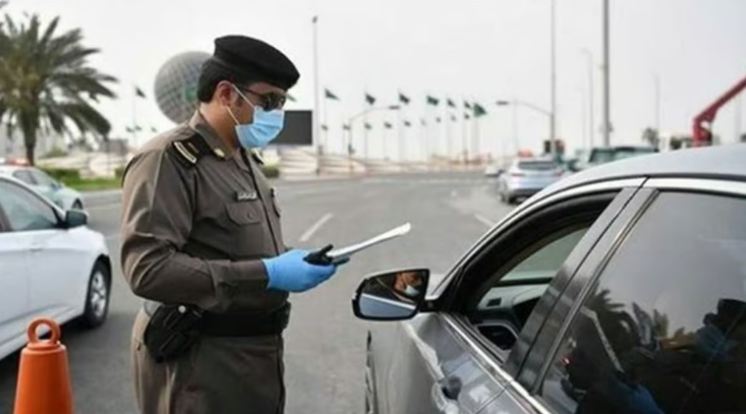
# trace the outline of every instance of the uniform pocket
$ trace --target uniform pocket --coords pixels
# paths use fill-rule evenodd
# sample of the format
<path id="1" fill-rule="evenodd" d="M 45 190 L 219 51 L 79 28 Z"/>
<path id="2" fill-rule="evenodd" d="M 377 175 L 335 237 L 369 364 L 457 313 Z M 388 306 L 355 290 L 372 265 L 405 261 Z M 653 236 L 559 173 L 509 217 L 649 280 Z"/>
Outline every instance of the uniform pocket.
<path id="1" fill-rule="evenodd" d="M 238 225 L 246 225 L 259 223 L 261 220 L 261 216 L 259 210 L 258 201 L 253 201 L 249 202 L 239 202 L 231 203 L 226 205 L 226 212 L 229 219 L 234 223 Z"/>

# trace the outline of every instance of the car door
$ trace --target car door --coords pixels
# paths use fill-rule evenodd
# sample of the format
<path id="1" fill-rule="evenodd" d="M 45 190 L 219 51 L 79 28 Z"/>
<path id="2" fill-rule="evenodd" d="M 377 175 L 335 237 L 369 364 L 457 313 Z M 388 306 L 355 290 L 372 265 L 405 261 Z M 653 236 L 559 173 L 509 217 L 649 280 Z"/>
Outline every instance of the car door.
<path id="1" fill-rule="evenodd" d="M 59 219 L 54 208 L 35 194 L 17 184 L 4 182 L 4 211 L 14 235 L 21 241 L 28 253 L 28 263 L 24 273 L 28 283 L 30 292 L 28 311 L 33 314 L 43 313 L 55 317 L 70 307 L 69 298 L 78 296 L 79 286 L 70 282 L 77 279 L 70 276 L 81 274 L 82 269 L 78 269 L 82 261 L 75 254 L 75 246 L 70 246 L 67 230 L 61 229 L 59 225 Z"/>
<path id="2" fill-rule="evenodd" d="M 551 318 L 558 322 L 545 325 L 518 378 L 498 400 L 502 407 L 521 407 L 525 412 L 548 413 L 705 413 L 722 414 L 746 411 L 746 297 L 746 200 L 746 184 L 726 181 L 657 179 L 650 180 L 625 212 L 627 224 L 619 227 L 613 236 L 598 243 L 573 282 L 579 289 L 568 289 L 567 308 L 555 309 Z"/>
<path id="3" fill-rule="evenodd" d="M 472 413 L 491 412 L 491 403 L 500 396 L 512 378 L 504 366 L 514 347 L 531 343 L 542 322 L 522 327 L 511 326 L 507 313 L 493 312 L 481 305 L 499 305 L 502 286 L 496 286 L 505 275 L 510 275 L 508 283 L 514 290 L 512 297 L 528 296 L 532 307 L 522 306 L 523 319 L 528 321 L 534 307 L 542 319 L 549 305 L 540 301 L 552 302 L 559 295 L 547 293 L 553 289 L 560 293 L 573 270 L 635 191 L 598 187 L 598 193 L 564 199 L 559 198 L 524 208 L 522 213 L 500 226 L 481 242 L 457 267 L 435 306 L 438 312 L 421 314 L 410 322 L 399 324 L 394 346 L 372 343 L 373 356 L 390 355 L 387 360 L 373 365 L 382 371 L 375 373 L 378 411 L 382 413 L 408 413 L 449 412 Z M 514 340 L 508 345 L 496 342 L 508 335 L 499 329 L 500 321 Z M 534 271 L 541 272 L 540 283 L 528 276 Z M 492 316 L 488 322 L 484 316 L 488 314 Z"/>
<path id="4" fill-rule="evenodd" d="M 29 286 L 28 271 L 31 242 L 31 238 L 24 234 L 15 232 L 11 228 L 5 212 L 11 202 L 8 192 L 8 183 L 0 180 L 0 262 L 2 266 L 0 273 L 0 356 L 11 350 L 4 351 L 4 346 L 11 340 L 22 334 L 25 329 L 25 321 L 24 316 L 29 312 Z"/>

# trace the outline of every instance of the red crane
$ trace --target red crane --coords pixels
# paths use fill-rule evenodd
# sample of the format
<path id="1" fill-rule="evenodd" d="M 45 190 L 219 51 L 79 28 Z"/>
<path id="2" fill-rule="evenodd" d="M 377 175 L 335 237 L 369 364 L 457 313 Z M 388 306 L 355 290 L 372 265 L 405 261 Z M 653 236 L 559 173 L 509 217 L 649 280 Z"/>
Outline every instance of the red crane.
<path id="1" fill-rule="evenodd" d="M 719 109 L 746 88 L 746 78 L 744 78 L 731 88 L 723 95 L 711 104 L 693 119 L 693 141 L 695 147 L 711 145 L 712 141 L 712 136 L 711 127 Z"/>

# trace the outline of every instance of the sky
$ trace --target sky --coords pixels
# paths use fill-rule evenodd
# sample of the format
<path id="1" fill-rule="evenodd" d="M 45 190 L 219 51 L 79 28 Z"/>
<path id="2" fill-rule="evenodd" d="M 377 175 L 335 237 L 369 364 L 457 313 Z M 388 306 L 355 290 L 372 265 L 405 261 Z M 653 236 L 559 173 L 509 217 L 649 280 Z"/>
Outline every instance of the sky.
<path id="1" fill-rule="evenodd" d="M 4 11 L 19 19 L 24 12 L 37 13 L 46 21 L 60 15 L 62 29 L 81 27 L 86 45 L 102 49 L 90 62 L 102 71 L 118 77 L 117 100 L 103 102 L 99 107 L 113 123 L 113 136 L 126 136 L 125 127 L 132 124 L 134 85 L 141 87 L 149 99 L 134 102 L 138 125 L 164 130 L 174 126 L 156 106 L 153 90 L 155 76 L 162 64 L 174 55 L 191 50 L 213 52 L 213 39 L 224 34 L 241 34 L 261 38 L 285 52 L 297 64 L 302 77 L 291 93 L 298 99 L 288 109 L 312 109 L 314 102 L 312 16 L 318 15 L 320 89 L 329 88 L 341 101 L 327 101 L 325 118 L 329 125 L 328 148 L 339 153 L 345 148 L 341 124 L 365 108 L 364 94 L 367 90 L 382 105 L 396 104 L 398 90 L 411 97 L 413 102 L 399 113 L 382 111 L 368 118 L 374 129 L 368 133 L 370 156 L 393 155 L 401 137 L 408 157 L 420 156 L 425 139 L 432 151 L 445 152 L 449 136 L 453 152 L 460 149 L 464 130 L 481 151 L 499 155 L 519 147 L 539 151 L 542 140 L 548 135 L 547 117 L 520 105 L 517 110 L 493 105 L 496 100 L 520 100 L 548 110 L 550 103 L 550 0 L 374 0 L 283 0 L 261 1 L 215 0 L 127 0 L 12 0 Z M 656 124 L 656 78 L 660 86 L 660 130 L 665 133 L 689 133 L 693 116 L 746 74 L 746 0 L 611 0 L 611 98 L 612 144 L 639 144 L 643 128 Z M 557 131 L 571 149 L 589 143 L 589 75 L 593 77 L 595 125 L 594 144 L 600 144 L 602 19 L 601 0 L 557 0 Z M 425 94 L 457 101 L 479 101 L 489 113 L 476 122 L 434 124 L 435 116 L 449 117 L 444 107 L 425 107 Z M 736 130 L 745 131 L 746 106 L 735 101 L 721 109 L 714 128 L 724 142 L 735 142 Z M 382 123 L 407 119 L 417 125 L 424 116 L 429 126 L 386 132 Z M 355 123 L 352 144 L 362 148 L 362 122 Z M 582 48 L 592 53 L 591 67 Z M 463 108 L 450 112 L 462 116 Z"/>

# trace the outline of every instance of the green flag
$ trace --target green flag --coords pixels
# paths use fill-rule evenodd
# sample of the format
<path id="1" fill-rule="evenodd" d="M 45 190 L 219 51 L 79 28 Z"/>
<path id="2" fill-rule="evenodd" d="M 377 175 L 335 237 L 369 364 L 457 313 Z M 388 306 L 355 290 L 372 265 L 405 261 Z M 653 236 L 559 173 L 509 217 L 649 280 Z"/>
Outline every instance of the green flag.
<path id="1" fill-rule="evenodd" d="M 146 98 L 146 96 L 144 92 L 139 87 L 135 86 L 135 95 L 138 97 L 142 98 Z"/>
<path id="2" fill-rule="evenodd" d="M 157 129 L 156 128 L 151 126 L 151 128 L 150 129 L 152 133 L 157 133 Z"/>
<path id="3" fill-rule="evenodd" d="M 350 129 L 350 125 L 346 124 L 343 124 L 342 128 L 344 129 L 342 130 L 349 131 Z"/>
<path id="4" fill-rule="evenodd" d="M 126 132 L 131 133 L 135 132 L 134 128 L 130 127 L 127 127 L 125 128 Z"/>
<path id="5" fill-rule="evenodd" d="M 439 104 L 439 99 L 436 98 L 429 95 L 426 98 L 426 103 L 429 105 L 438 106 Z"/>
<path id="6" fill-rule="evenodd" d="M 293 95 L 289 94 L 287 94 L 286 97 L 287 100 L 291 102 L 295 102 L 297 101 L 295 97 Z"/>
<path id="7" fill-rule="evenodd" d="M 392 129 L 393 127 L 393 125 L 389 122 L 384 122 L 384 127 L 387 129 Z"/>
<path id="8" fill-rule="evenodd" d="M 372 128 L 373 128 L 371 124 L 366 122 L 364 125 L 365 129 L 368 130 L 372 130 Z"/>
<path id="9" fill-rule="evenodd" d="M 464 101 L 464 107 L 467 109 L 472 109 L 472 107 L 470 103 L 466 101 Z"/>
<path id="10" fill-rule="evenodd" d="M 328 131 L 328 126 L 325 124 L 321 124 L 320 128 L 321 128 L 322 131 Z"/>
<path id="11" fill-rule="evenodd" d="M 435 118 L 436 123 L 441 123 L 442 120 L 441 117 L 439 117 L 439 116 Z"/>
<path id="12" fill-rule="evenodd" d="M 410 121 L 406 120 L 404 120 L 403 123 L 405 127 L 411 127 L 412 125 Z"/>
<path id="13" fill-rule="evenodd" d="M 457 121 L 457 117 L 456 116 L 452 114 L 450 117 L 451 121 L 455 122 Z"/>
<path id="14" fill-rule="evenodd" d="M 483 107 L 478 103 L 474 103 L 473 108 L 473 113 L 475 118 L 483 116 L 487 114 L 487 112 L 484 107 Z"/>
<path id="15" fill-rule="evenodd" d="M 370 105 L 374 105 L 377 99 L 368 93 L 365 93 L 365 101 Z"/>
<path id="16" fill-rule="evenodd" d="M 464 114 L 464 119 L 469 120 L 471 118 L 469 114 L 467 113 Z"/>
<path id="17" fill-rule="evenodd" d="M 447 98 L 447 106 L 452 108 L 456 108 L 456 105 L 454 101 L 449 98 Z"/>
<path id="18" fill-rule="evenodd" d="M 399 100 L 401 104 L 408 105 L 410 102 L 410 98 L 402 93 L 400 91 L 399 93 Z"/>
<path id="19" fill-rule="evenodd" d="M 336 100 L 338 101 L 340 100 L 338 96 L 337 96 L 332 92 L 329 89 L 325 89 L 325 98 L 332 100 Z"/>

